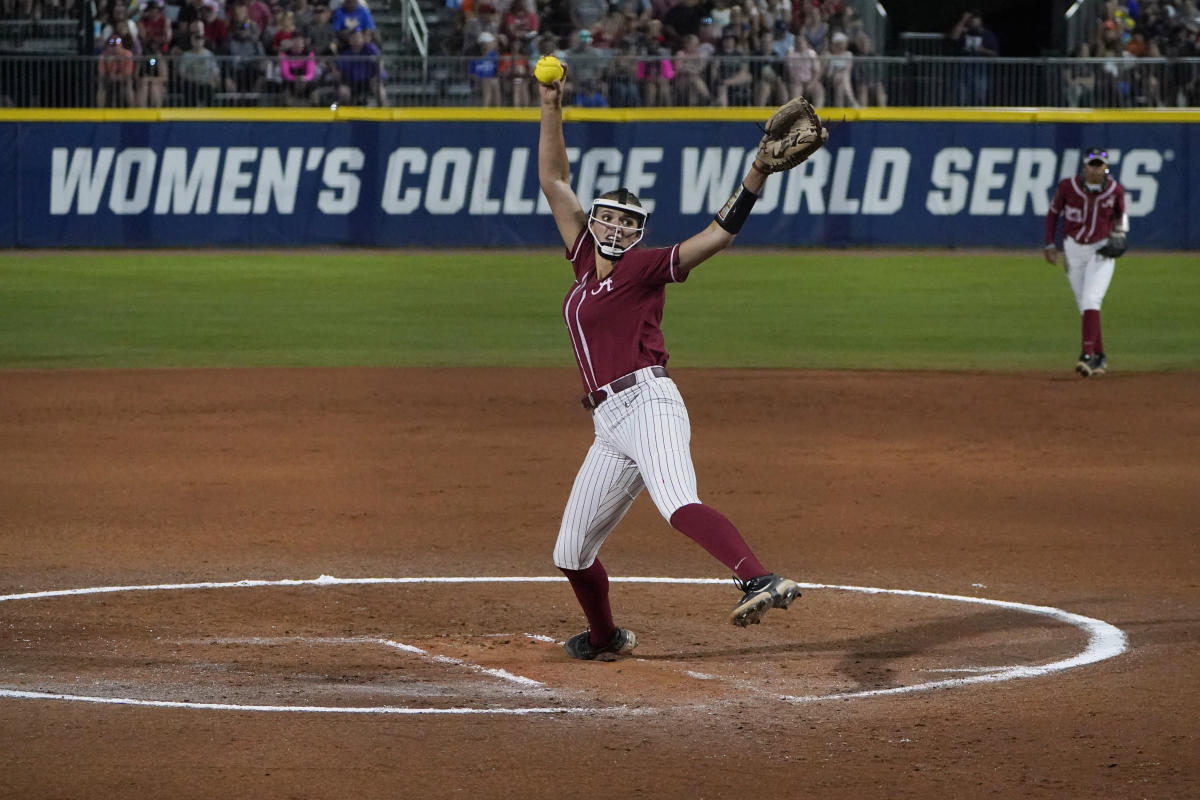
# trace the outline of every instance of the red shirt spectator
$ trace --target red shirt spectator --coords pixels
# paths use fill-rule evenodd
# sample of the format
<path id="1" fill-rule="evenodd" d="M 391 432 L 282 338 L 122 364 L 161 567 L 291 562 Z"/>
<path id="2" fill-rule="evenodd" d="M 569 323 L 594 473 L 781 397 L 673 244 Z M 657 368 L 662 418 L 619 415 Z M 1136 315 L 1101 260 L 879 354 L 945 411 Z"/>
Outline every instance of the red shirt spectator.
<path id="1" fill-rule="evenodd" d="M 525 40 L 529 34 L 537 34 L 539 27 L 539 19 L 537 14 L 529 9 L 527 0 L 514 0 L 509 10 L 504 17 L 501 30 L 511 39 L 518 39 Z"/>
<path id="2" fill-rule="evenodd" d="M 148 53 L 164 53 L 167 49 L 172 37 L 172 27 L 170 21 L 163 12 L 161 0 L 149 0 L 138 22 L 139 36 L 144 51 Z"/>

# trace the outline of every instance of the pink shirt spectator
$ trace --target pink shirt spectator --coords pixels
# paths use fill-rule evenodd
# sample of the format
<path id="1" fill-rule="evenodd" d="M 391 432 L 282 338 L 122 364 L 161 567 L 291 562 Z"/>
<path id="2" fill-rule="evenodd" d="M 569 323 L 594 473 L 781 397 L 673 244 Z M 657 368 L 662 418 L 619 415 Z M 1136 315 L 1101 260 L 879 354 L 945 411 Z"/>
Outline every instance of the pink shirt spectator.
<path id="1" fill-rule="evenodd" d="M 299 56 L 281 51 L 280 56 L 280 68 L 283 79 L 290 82 L 299 78 L 310 83 L 315 78 L 316 70 L 315 54 L 310 51 L 307 55 Z"/>

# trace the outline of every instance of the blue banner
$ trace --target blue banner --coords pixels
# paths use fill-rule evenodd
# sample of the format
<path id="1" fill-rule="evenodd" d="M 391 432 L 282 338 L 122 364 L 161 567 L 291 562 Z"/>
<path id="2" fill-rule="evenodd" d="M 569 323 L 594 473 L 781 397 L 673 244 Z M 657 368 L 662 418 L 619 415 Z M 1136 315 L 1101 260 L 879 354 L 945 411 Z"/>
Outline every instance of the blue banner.
<path id="1" fill-rule="evenodd" d="M 0 246 L 290 246 L 323 245 L 410 246 L 559 246 L 557 231 L 538 189 L 536 121 L 330 121 L 0 122 Z M 1096 144 L 1109 149 L 1113 174 L 1126 187 L 1132 242 L 1137 248 L 1200 249 L 1200 126 L 1183 123 L 903 121 L 852 121 L 836 127 L 828 146 L 799 168 L 771 178 L 738 242 L 751 245 L 1037 247 L 1042 243 L 1044 215 L 1058 179 L 1077 173 L 1082 152 Z M 568 122 L 566 136 L 576 191 L 582 202 L 623 184 L 652 209 L 646 242 L 655 246 L 679 241 L 705 227 L 745 173 L 760 135 L 754 124 L 740 121 Z"/>

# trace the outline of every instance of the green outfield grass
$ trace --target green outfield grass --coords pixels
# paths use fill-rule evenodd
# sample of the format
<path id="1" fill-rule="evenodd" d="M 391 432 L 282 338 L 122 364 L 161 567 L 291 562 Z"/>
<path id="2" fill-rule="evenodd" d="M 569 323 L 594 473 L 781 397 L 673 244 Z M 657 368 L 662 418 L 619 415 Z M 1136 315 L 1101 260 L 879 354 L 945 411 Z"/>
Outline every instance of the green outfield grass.
<path id="1" fill-rule="evenodd" d="M 0 264 L 0 368 L 306 365 L 492 365 L 565 366 L 573 363 L 558 309 L 572 276 L 558 249 L 530 253 L 507 250 L 435 251 L 394 250 L 107 252 L 8 251 Z M 1007 253 L 944 251 L 762 251 L 736 247 L 699 268 L 685 286 L 670 287 L 664 325 L 674 364 L 684 366 L 1008 370 L 1069 368 L 1079 347 L 1079 319 L 1062 271 L 1046 264 L 1036 249 Z M 1121 259 L 1104 307 L 1104 335 L 1112 370 L 1200 370 L 1200 269 L 1194 254 L 1132 253 Z"/>

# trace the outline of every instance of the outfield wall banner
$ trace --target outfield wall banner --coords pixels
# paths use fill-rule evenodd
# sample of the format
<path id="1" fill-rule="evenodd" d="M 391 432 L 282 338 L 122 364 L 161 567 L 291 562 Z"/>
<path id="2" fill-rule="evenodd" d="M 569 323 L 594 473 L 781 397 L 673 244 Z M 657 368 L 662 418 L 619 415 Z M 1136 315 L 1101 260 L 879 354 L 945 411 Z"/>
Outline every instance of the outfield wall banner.
<path id="1" fill-rule="evenodd" d="M 378 246 L 548 246 L 561 244 L 536 180 L 536 121 L 355 121 L 322 122 L 232 121 L 0 121 L 0 247 L 109 246 L 119 247 L 351 245 Z M 857 120 L 836 126 L 828 146 L 799 168 L 770 180 L 738 242 L 752 245 L 1041 247 L 1044 215 L 1058 180 L 1078 171 L 1082 151 L 1098 143 L 1109 150 L 1113 173 L 1126 188 L 1133 248 L 1200 250 L 1200 124 Z M 582 201 L 622 185 L 641 197 L 652 213 L 646 243 L 661 246 L 685 238 L 706 226 L 748 168 L 760 132 L 747 121 L 569 121 L 566 136 L 576 191 Z"/>

